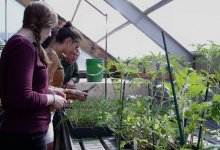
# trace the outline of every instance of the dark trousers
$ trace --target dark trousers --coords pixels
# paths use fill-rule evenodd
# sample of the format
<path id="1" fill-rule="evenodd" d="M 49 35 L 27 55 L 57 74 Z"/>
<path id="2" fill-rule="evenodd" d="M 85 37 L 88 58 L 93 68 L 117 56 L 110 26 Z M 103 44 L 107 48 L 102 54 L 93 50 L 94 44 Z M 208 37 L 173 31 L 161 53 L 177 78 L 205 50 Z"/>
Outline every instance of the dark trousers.
<path id="1" fill-rule="evenodd" d="M 0 133 L 0 150 L 46 150 L 47 148 L 45 141 L 45 137 L 46 133 L 44 133 L 40 132 L 42 133 L 28 134 L 16 134 Z"/>

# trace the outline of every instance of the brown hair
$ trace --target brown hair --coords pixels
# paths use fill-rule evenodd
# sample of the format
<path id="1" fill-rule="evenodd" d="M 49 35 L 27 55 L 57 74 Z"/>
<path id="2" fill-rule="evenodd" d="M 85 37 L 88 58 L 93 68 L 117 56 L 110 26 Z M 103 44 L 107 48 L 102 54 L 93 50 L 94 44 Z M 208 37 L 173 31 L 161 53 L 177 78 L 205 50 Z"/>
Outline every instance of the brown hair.
<path id="1" fill-rule="evenodd" d="M 80 40 L 82 41 L 83 38 L 81 33 L 75 28 L 72 25 L 69 21 L 62 27 L 64 28 L 60 28 L 56 37 L 56 42 L 63 43 L 66 38 L 71 37 L 73 41 L 74 42 L 78 42 Z"/>
<path id="2" fill-rule="evenodd" d="M 41 44 L 44 49 L 48 48 L 49 45 L 54 41 L 55 41 L 55 39 L 58 33 L 59 29 L 60 28 L 56 26 L 56 27 L 53 28 L 51 32 L 51 36 L 47 37 L 47 39 Z"/>
<path id="3" fill-rule="evenodd" d="M 43 2 L 36 1 L 32 2 L 25 8 L 23 20 L 23 28 L 28 28 L 32 30 L 34 34 L 37 45 L 38 52 L 41 59 L 45 65 L 47 65 L 49 64 L 49 60 L 43 48 L 40 43 L 41 38 L 40 35 L 41 29 L 47 27 L 51 27 L 51 28 L 57 24 L 57 16 L 55 12 L 45 3 Z"/>

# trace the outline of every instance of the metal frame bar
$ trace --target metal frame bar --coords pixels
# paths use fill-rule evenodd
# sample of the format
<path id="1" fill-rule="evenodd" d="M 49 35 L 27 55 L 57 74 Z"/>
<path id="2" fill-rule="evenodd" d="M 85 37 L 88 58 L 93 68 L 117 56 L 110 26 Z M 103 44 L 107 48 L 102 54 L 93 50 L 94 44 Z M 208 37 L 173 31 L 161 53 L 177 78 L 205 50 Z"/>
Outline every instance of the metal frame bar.
<path id="1" fill-rule="evenodd" d="M 81 1 L 82 0 L 79 0 L 73 15 L 71 20 L 71 24 L 72 23 L 79 8 Z"/>
<path id="2" fill-rule="evenodd" d="M 7 20 L 7 14 L 8 16 L 7 11 L 7 7 L 8 5 L 7 0 L 5 0 L 5 41 L 9 40 L 8 39 L 7 23 L 8 23 Z"/>
<path id="3" fill-rule="evenodd" d="M 167 48 L 168 52 L 178 57 L 179 56 L 184 56 L 186 62 L 192 62 L 193 58 L 193 55 L 185 48 L 179 43 L 171 36 L 166 32 L 158 25 L 151 19 L 147 16 L 145 14 L 132 4 L 125 0 L 119 0 L 121 1 L 115 0 L 105 0 L 108 4 L 117 10 L 135 26 L 147 36 L 152 40 L 159 46 L 163 49 L 164 49 L 163 41 L 161 35 L 161 31 L 164 31 L 164 35 L 166 39 L 167 43 Z"/>
<path id="4" fill-rule="evenodd" d="M 143 12 L 147 15 L 151 13 L 156 10 L 172 1 L 174 0 L 161 0 L 161 1 L 157 3 Z M 118 31 L 129 25 L 130 23 L 131 22 L 127 21 L 126 22 L 119 26 L 114 29 L 108 33 L 108 37 L 109 36 Z M 102 37 L 98 40 L 95 42 L 97 43 L 105 39 L 105 36 Z"/>
<path id="5" fill-rule="evenodd" d="M 107 12 L 106 14 L 101 11 L 91 3 L 86 0 L 83 0 L 86 2 L 95 9 L 106 18 L 106 33 L 105 40 L 106 38 L 105 47 L 105 66 L 106 68 L 107 60 L 107 55 L 108 51 L 107 46 L 107 39 L 108 35 L 107 37 L 108 31 L 107 32 L 108 20 L 108 16 Z M 105 72 L 105 99 L 107 99 L 107 75 Z"/>

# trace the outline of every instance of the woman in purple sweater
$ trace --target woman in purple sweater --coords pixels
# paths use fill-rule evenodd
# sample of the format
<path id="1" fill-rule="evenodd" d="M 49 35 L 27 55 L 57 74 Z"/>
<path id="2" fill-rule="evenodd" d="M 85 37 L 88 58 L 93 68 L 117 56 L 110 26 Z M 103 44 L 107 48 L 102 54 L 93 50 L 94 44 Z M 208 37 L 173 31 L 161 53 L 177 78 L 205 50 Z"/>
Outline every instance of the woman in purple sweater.
<path id="1" fill-rule="evenodd" d="M 25 8 L 22 28 L 13 36 L 9 39 L 2 52 L 0 62 L 0 96 L 4 113 L 3 114 L 0 124 L 0 150 L 46 150 L 46 145 L 44 139 L 45 134 L 48 128 L 48 124 L 50 123 L 50 111 L 49 106 L 51 105 L 60 110 L 67 102 L 65 99 L 65 94 L 58 90 L 48 89 L 48 77 L 47 70 L 48 58 L 40 44 L 50 35 L 51 29 L 57 24 L 57 16 L 44 2 L 32 2 Z"/>

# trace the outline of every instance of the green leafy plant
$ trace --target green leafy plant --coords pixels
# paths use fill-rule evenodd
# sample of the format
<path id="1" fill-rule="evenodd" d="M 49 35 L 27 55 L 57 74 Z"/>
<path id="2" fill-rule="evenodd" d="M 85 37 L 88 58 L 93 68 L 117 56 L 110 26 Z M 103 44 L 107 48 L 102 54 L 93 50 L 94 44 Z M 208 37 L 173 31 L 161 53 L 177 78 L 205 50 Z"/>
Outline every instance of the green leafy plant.
<path id="1" fill-rule="evenodd" d="M 131 90 L 134 84 L 140 87 L 140 84 L 147 84 L 149 91 L 149 96 L 146 97 L 142 96 L 134 96 L 134 99 L 130 98 L 125 100 L 121 99 L 118 100 L 118 106 L 115 112 L 110 114 L 109 121 L 110 128 L 119 135 L 124 135 L 131 143 L 136 144 L 139 149 L 154 148 L 167 148 L 168 146 L 173 147 L 179 147 L 175 144 L 171 144 L 170 140 L 175 138 L 171 138 L 175 133 L 172 127 L 176 125 L 168 119 L 173 114 L 172 109 L 165 104 L 170 100 L 164 100 L 164 93 L 167 89 L 162 85 L 162 89 L 157 87 L 157 79 L 162 79 L 162 83 L 166 80 L 165 76 L 167 72 L 166 68 L 165 59 L 162 55 L 154 55 L 146 56 L 142 59 L 138 60 L 136 59 L 132 59 L 129 62 L 122 65 L 120 63 L 116 65 L 114 63 L 110 63 L 111 65 L 113 64 L 118 68 L 121 68 L 117 66 L 122 66 L 123 69 L 132 65 L 128 63 L 132 63 L 133 68 L 137 68 L 127 72 L 126 74 L 126 70 L 122 70 L 122 75 L 127 75 L 124 79 L 130 79 L 130 84 Z M 135 78 L 136 76 L 131 75 L 139 75 L 138 68 L 142 68 L 145 67 L 145 73 L 150 75 L 151 79 L 139 78 Z M 157 95 L 159 92 L 161 95 L 159 99 L 158 99 Z M 115 71 L 120 72 L 120 69 L 118 69 Z M 121 142 L 122 147 L 125 143 Z M 120 120 L 121 115 L 124 117 Z M 149 69 L 145 64 L 149 65 Z M 122 77 L 117 80 L 122 80 Z M 122 88 L 122 81 L 121 84 L 121 90 Z"/>
<path id="2" fill-rule="evenodd" d="M 187 63 L 181 64 L 183 57 L 177 58 L 171 55 L 170 56 L 171 67 L 180 114 L 182 122 L 181 123 L 184 133 L 185 145 L 181 146 L 179 143 L 180 139 L 179 134 L 178 125 L 174 108 L 171 86 L 169 81 L 166 60 L 164 56 L 160 54 L 156 55 L 152 54 L 139 59 L 135 58 L 131 58 L 125 61 L 120 59 L 108 62 L 106 67 L 106 71 L 111 77 L 115 89 L 116 97 L 104 100 L 104 98 L 90 99 L 83 103 L 76 101 L 72 104 L 72 110 L 67 115 L 70 120 L 74 122 L 76 126 L 84 126 L 88 125 L 93 126 L 99 126 L 106 125 L 113 131 L 114 131 L 119 142 L 120 149 L 128 143 L 141 150 L 150 149 L 191 149 L 195 146 L 197 141 L 193 141 L 193 137 L 196 133 L 196 129 L 200 126 L 205 126 L 206 119 L 211 117 L 213 120 L 219 124 L 220 116 L 220 96 L 214 92 L 219 89 L 219 83 L 218 79 L 220 76 L 219 70 L 213 69 L 213 66 L 218 66 L 212 62 L 220 55 L 215 51 L 219 49 L 217 44 L 211 43 L 211 49 L 214 50 L 210 52 L 207 47 L 204 50 L 203 45 L 199 45 L 199 52 L 209 59 L 210 62 L 208 62 L 205 69 L 199 71 L 195 70 Z M 132 91 L 135 84 L 138 88 L 143 83 L 148 89 L 148 96 L 132 95 L 128 97 L 124 97 L 124 81 L 129 82 L 129 86 Z M 209 101 L 205 101 L 207 88 L 209 93 L 213 95 L 213 98 Z M 208 131 L 204 127 L 201 131 L 202 134 Z M 203 142 L 200 143 L 200 149 L 203 148 Z M 150 76 L 141 77 L 142 73 Z M 123 136 L 126 140 L 125 141 L 121 140 Z M 113 66 L 115 70 L 111 70 Z M 215 87 L 215 91 L 211 89 Z"/>
<path id="3" fill-rule="evenodd" d="M 125 80 L 130 79 L 134 77 L 132 76 L 139 73 L 139 69 L 137 63 L 138 65 L 138 60 L 139 59 L 135 58 L 124 60 L 123 60 L 119 58 L 115 61 L 109 61 L 107 65 L 106 66 L 106 73 L 108 73 L 112 81 L 113 85 L 116 95 L 119 99 L 122 99 L 123 91 L 123 81 L 127 81 Z M 115 74 L 117 74 L 119 75 L 115 77 Z M 114 70 L 111 69 L 114 68 Z"/>
<path id="4" fill-rule="evenodd" d="M 75 101 L 71 104 L 71 110 L 67 111 L 67 119 L 72 122 L 77 127 L 91 127 L 106 126 L 106 119 L 109 112 L 111 112 L 111 105 L 110 100 L 104 100 L 104 98 L 100 97 L 96 98 L 88 98 L 85 102 Z"/>
<path id="5" fill-rule="evenodd" d="M 186 67 L 181 69 L 174 70 L 175 82 L 175 87 L 176 95 L 178 102 L 182 123 L 182 128 L 184 129 L 185 141 L 187 141 L 184 147 L 191 146 L 197 141 L 193 141 L 193 137 L 195 133 L 197 127 L 200 126 L 201 130 L 200 129 L 201 138 L 199 135 L 199 138 L 203 139 L 203 133 L 205 133 L 205 123 L 207 118 L 211 117 L 217 121 L 219 113 L 216 108 L 218 108 L 218 103 L 217 99 L 210 101 L 206 101 L 208 93 L 216 94 L 210 89 L 213 88 L 218 89 L 218 82 L 215 75 L 219 71 L 215 70 L 217 65 L 214 60 L 218 58 L 220 53 L 220 47 L 212 42 L 210 45 L 203 44 L 205 45 L 197 45 L 198 53 L 203 56 L 196 61 L 198 63 L 203 63 L 205 58 L 207 61 L 206 67 L 204 70 L 196 71 L 186 65 Z M 171 91 L 170 95 L 172 95 L 171 87 L 170 83 L 165 83 L 165 86 Z M 201 144 L 197 142 L 197 145 L 201 145 L 201 149 L 203 145 L 203 140 L 201 140 Z M 191 136 L 190 141 L 187 140 L 189 135 Z M 210 112 L 214 112 L 213 116 L 210 114 Z M 186 119 L 188 123 L 186 125 Z M 214 72 L 215 74 L 211 73 Z M 215 68 L 212 67 L 215 66 Z"/>

